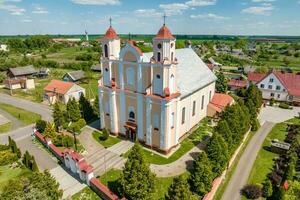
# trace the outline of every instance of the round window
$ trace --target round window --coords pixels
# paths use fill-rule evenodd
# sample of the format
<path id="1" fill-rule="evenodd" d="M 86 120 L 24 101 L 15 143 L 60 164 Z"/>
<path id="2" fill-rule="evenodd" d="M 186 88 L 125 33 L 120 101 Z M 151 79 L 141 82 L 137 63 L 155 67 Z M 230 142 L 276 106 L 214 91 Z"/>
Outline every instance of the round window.
<path id="1" fill-rule="evenodd" d="M 160 43 L 157 45 L 158 49 L 161 49 L 162 45 Z"/>
<path id="2" fill-rule="evenodd" d="M 160 75 L 158 74 L 156 75 L 157 79 L 160 79 Z"/>

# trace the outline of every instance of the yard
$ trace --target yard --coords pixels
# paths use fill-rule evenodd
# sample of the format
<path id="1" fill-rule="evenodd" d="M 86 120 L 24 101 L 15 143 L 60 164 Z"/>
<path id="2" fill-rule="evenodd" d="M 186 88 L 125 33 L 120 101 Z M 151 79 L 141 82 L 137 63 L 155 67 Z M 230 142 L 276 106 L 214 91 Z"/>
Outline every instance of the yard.
<path id="1" fill-rule="evenodd" d="M 180 148 L 175 152 L 168 158 L 163 157 L 157 154 L 151 152 L 143 148 L 143 152 L 147 161 L 148 162 L 152 164 L 157 164 L 162 165 L 171 163 L 175 161 L 181 157 L 185 154 L 202 141 L 207 136 L 208 136 L 210 132 L 211 134 L 212 128 L 209 124 L 209 118 L 204 118 L 200 123 L 199 127 L 185 139 L 180 143 Z M 127 152 L 124 156 L 124 157 L 128 157 L 129 152 Z"/>
<path id="2" fill-rule="evenodd" d="M 277 140 L 282 141 L 285 139 L 287 132 L 286 133 L 287 123 L 291 123 L 300 124 L 300 120 L 299 118 L 295 118 L 285 122 L 276 124 L 272 130 L 265 139 L 260 151 L 259 151 L 249 177 L 248 182 L 248 183 L 255 184 L 262 184 L 266 178 L 268 174 L 272 171 L 274 163 L 274 158 L 279 157 L 279 155 L 275 153 L 268 151 L 266 147 L 270 147 L 270 141 L 273 139 L 279 139 Z"/>
<path id="3" fill-rule="evenodd" d="M 109 136 L 108 139 L 104 140 L 101 140 L 100 138 L 102 134 L 102 132 L 96 131 L 95 130 L 92 134 L 94 139 L 99 143 L 106 148 L 110 147 L 122 141 L 120 140 L 122 139 L 116 138 L 118 137 Z"/>
<path id="4" fill-rule="evenodd" d="M 41 116 L 35 113 L 19 108 L 6 104 L 2 103 L 0 103 L 0 109 L 1 109 L 12 115 L 14 117 L 20 120 L 23 124 L 28 125 L 34 123 L 39 119 L 41 119 Z"/>

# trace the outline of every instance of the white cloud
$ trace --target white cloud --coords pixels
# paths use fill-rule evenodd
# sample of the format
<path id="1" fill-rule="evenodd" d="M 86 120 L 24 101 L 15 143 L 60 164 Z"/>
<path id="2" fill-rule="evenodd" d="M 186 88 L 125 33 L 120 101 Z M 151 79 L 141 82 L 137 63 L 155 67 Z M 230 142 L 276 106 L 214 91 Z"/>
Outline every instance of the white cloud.
<path id="1" fill-rule="evenodd" d="M 49 12 L 49 11 L 45 9 L 46 8 L 39 6 L 41 5 L 35 5 L 34 7 L 34 11 L 33 9 L 32 13 L 37 14 L 48 14 Z"/>
<path id="2" fill-rule="evenodd" d="M 191 15 L 190 17 L 194 19 L 202 19 L 217 20 L 222 20 L 229 19 L 229 17 L 226 17 L 211 13 L 206 13 L 208 14 Z"/>
<path id="3" fill-rule="evenodd" d="M 163 9 L 167 16 L 182 14 L 183 11 L 188 9 L 190 7 L 185 4 L 181 3 L 174 3 L 170 4 L 161 4 L 158 6 L 162 9 Z"/>
<path id="4" fill-rule="evenodd" d="M 0 10 L 5 10 L 11 14 L 12 15 L 23 15 L 26 10 L 23 8 L 18 7 L 14 5 L 9 5 L 3 4 L 1 5 L 0 3 Z"/>
<path id="5" fill-rule="evenodd" d="M 215 5 L 217 2 L 217 0 L 189 0 L 191 1 L 187 1 L 185 4 L 191 7 L 206 6 Z"/>
<path id="6" fill-rule="evenodd" d="M 163 15 L 163 13 L 159 12 L 154 9 L 137 9 L 139 10 L 135 10 L 134 13 L 137 17 L 162 17 Z"/>
<path id="7" fill-rule="evenodd" d="M 116 5 L 120 4 L 120 1 L 118 0 L 71 0 L 72 2 L 76 4 L 87 5 Z"/>
<path id="8" fill-rule="evenodd" d="M 258 15 L 270 15 L 272 10 L 274 10 L 274 8 L 271 4 L 270 6 L 255 6 L 243 9 L 242 12 L 243 13 Z"/>

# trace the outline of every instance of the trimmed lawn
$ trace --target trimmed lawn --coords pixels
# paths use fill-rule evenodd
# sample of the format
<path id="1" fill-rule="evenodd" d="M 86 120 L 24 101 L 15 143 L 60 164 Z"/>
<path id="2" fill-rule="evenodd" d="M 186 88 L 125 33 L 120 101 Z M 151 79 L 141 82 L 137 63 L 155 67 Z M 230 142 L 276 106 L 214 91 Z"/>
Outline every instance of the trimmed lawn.
<path id="1" fill-rule="evenodd" d="M 41 119 L 41 116 L 37 114 L 20 108 L 12 106 L 8 104 L 0 103 L 0 109 L 1 109 L 7 112 L 24 123 L 26 125 L 28 125 L 34 123 L 38 120 Z"/>
<path id="2" fill-rule="evenodd" d="M 19 168 L 15 168 L 13 169 L 8 166 L 10 165 L 6 165 L 4 166 L 0 166 L 0 190 L 1 192 L 3 188 L 8 181 L 19 177 L 21 175 L 29 171 L 26 169 Z"/>
<path id="3" fill-rule="evenodd" d="M 10 122 L 7 123 L 2 125 L 0 125 L 0 133 L 4 133 L 9 131 L 11 129 L 12 125 L 12 123 Z"/>
<path id="4" fill-rule="evenodd" d="M 71 199 L 74 200 L 101 200 L 101 199 L 91 188 L 87 187 L 86 187 L 80 191 L 72 196 Z"/>
<path id="5" fill-rule="evenodd" d="M 213 128 L 208 125 L 208 118 L 205 118 L 200 122 L 200 126 L 188 137 L 181 142 L 180 144 L 180 148 L 175 152 L 168 158 L 163 157 L 157 154 L 156 154 L 144 149 L 142 149 L 145 156 L 145 158 L 148 163 L 162 165 L 171 163 L 175 161 L 181 157 L 202 141 L 212 130 L 212 129 Z M 127 157 L 130 152 L 130 151 L 125 154 L 124 153 L 124 157 Z"/>
<path id="6" fill-rule="evenodd" d="M 100 139 L 100 137 L 102 134 L 102 132 L 96 131 L 95 130 L 92 134 L 94 139 L 98 142 L 103 146 L 106 148 L 110 147 L 122 141 L 120 140 L 122 139 L 120 139 L 116 137 L 109 136 L 107 140 L 104 141 Z"/>
<path id="7" fill-rule="evenodd" d="M 272 171 L 274 163 L 274 158 L 279 157 L 279 155 L 270 151 L 266 150 L 266 147 L 270 147 L 270 141 L 273 139 L 279 139 L 277 140 L 282 141 L 285 139 L 287 132 L 286 133 L 287 123 L 295 123 L 299 124 L 300 123 L 300 119 L 296 118 L 293 119 L 289 120 L 286 122 L 280 123 L 275 125 L 271 132 L 269 133 L 264 142 L 257 156 L 254 164 L 249 177 L 248 179 L 248 183 L 255 184 L 262 184 L 266 178 L 268 174 Z"/>
<path id="8" fill-rule="evenodd" d="M 155 180 L 155 191 L 153 195 L 153 199 L 163 199 L 167 191 L 173 180 L 173 177 L 169 177 L 163 178 L 156 177 Z M 121 170 L 112 169 L 105 174 L 100 177 L 99 179 L 101 182 L 109 187 L 109 189 L 115 192 L 117 191 L 117 181 L 120 177 L 122 172 Z"/>

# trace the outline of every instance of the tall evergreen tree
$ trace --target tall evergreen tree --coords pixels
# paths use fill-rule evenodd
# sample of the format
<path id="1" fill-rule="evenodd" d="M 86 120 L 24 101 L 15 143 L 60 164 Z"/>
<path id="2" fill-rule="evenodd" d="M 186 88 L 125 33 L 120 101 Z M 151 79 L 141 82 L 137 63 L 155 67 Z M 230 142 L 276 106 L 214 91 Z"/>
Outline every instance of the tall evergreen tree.
<path id="1" fill-rule="evenodd" d="M 216 177 L 220 175 L 225 169 L 228 161 L 228 148 L 226 143 L 222 136 L 218 134 L 213 134 L 208 143 L 205 150 L 210 161 L 212 166 L 212 170 L 214 174 L 214 177 Z"/>
<path id="2" fill-rule="evenodd" d="M 212 168 L 209 160 L 205 152 L 202 152 L 194 162 L 193 167 L 189 180 L 191 187 L 192 191 L 202 197 L 208 192 L 211 190 L 213 178 Z"/>
<path id="3" fill-rule="evenodd" d="M 44 136 L 52 139 L 56 138 L 56 132 L 54 124 L 50 123 L 47 123 L 44 133 Z"/>
<path id="4" fill-rule="evenodd" d="M 228 83 L 227 85 L 226 79 L 223 73 L 221 72 L 217 72 L 216 75 L 217 76 L 216 87 L 217 92 L 224 93 L 226 93 L 228 89 Z"/>
<path id="5" fill-rule="evenodd" d="M 71 100 L 70 98 L 67 104 L 67 116 L 69 120 L 73 122 L 77 122 L 81 117 L 81 115 L 78 103 L 76 102 L 75 98 L 72 98 Z"/>
<path id="6" fill-rule="evenodd" d="M 215 132 L 223 136 L 223 138 L 226 138 L 226 141 L 228 145 L 228 147 L 231 147 L 232 145 L 233 140 L 232 139 L 232 133 L 230 129 L 226 120 L 223 119 L 219 121 L 218 125 L 214 128 L 214 132 Z"/>
<path id="7" fill-rule="evenodd" d="M 32 156 L 31 159 L 32 164 L 31 169 L 32 171 L 37 172 L 39 171 L 39 169 L 35 160 L 34 156 Z"/>
<path id="8" fill-rule="evenodd" d="M 181 176 L 175 177 L 173 181 L 173 182 L 168 189 L 167 193 L 165 196 L 165 200 L 189 200 L 196 199 L 193 195 L 189 188 L 190 188 L 188 183 L 186 179 L 182 174 Z"/>
<path id="9" fill-rule="evenodd" d="M 121 194 L 130 200 L 139 200 L 152 199 L 152 195 L 154 191 L 154 185 L 155 175 L 151 172 L 149 168 L 149 164 L 146 162 L 142 153 L 141 148 L 139 144 L 135 144 L 131 151 L 129 155 L 121 176 L 120 181 L 120 187 L 119 189 Z"/>
<path id="10" fill-rule="evenodd" d="M 83 95 L 81 95 L 79 101 L 79 103 L 80 109 L 84 119 L 88 122 L 94 118 L 95 118 L 94 113 L 93 107 L 92 106 L 89 100 Z"/>
<path id="11" fill-rule="evenodd" d="M 100 115 L 99 104 L 99 98 L 97 95 L 93 104 L 93 107 L 94 113 L 96 116 L 97 117 L 101 116 Z"/>
<path id="12" fill-rule="evenodd" d="M 53 110 L 53 118 L 56 129 L 57 129 L 63 125 L 64 121 L 64 114 L 61 108 L 61 106 L 57 101 L 54 105 Z M 45 129 L 44 130 L 45 132 Z"/>

